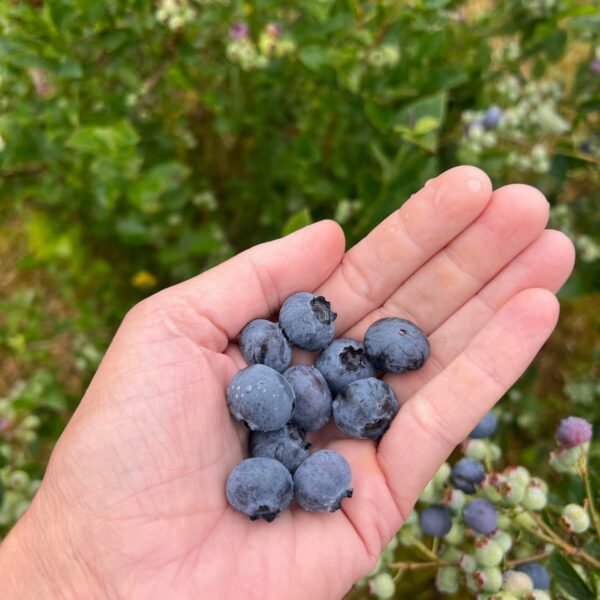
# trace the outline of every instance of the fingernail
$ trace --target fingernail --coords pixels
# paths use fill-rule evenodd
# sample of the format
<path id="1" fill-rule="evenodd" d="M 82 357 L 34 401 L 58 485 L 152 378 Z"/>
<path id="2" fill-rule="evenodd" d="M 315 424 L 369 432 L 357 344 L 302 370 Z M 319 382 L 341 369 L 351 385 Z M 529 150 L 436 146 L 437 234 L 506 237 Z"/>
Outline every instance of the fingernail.
<path id="1" fill-rule="evenodd" d="M 467 186 L 469 190 L 476 193 L 481 191 L 483 187 L 483 183 L 478 179 L 474 178 L 469 178 L 467 182 Z"/>

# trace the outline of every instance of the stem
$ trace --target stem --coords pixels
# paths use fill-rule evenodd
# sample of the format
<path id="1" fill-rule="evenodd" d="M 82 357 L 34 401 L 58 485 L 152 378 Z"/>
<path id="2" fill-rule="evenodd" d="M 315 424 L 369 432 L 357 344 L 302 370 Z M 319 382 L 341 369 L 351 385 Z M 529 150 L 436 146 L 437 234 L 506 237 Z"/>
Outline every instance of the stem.
<path id="1" fill-rule="evenodd" d="M 418 570 L 430 568 L 436 568 L 442 566 L 458 566 L 459 562 L 455 561 L 435 560 L 437 561 L 423 562 L 414 561 L 412 562 L 399 562 L 390 564 L 391 567 L 397 568 L 401 571 L 408 570 Z"/>
<path id="2" fill-rule="evenodd" d="M 431 550 L 433 554 L 437 555 L 439 547 L 439 539 L 438 537 L 434 537 L 433 539 L 432 546 Z"/>
<path id="3" fill-rule="evenodd" d="M 543 560 L 552 554 L 549 552 L 542 552 L 537 554 L 530 556 L 522 558 L 510 560 L 506 563 L 508 567 L 512 567 L 531 562 Z"/>
<path id="4" fill-rule="evenodd" d="M 548 533 L 542 533 L 537 529 L 530 527 L 523 527 L 530 533 L 541 540 L 561 548 L 565 553 L 574 559 L 587 564 L 595 568 L 600 570 L 600 561 L 589 554 L 581 548 L 574 547 L 563 540 L 550 528 L 535 515 L 530 513 L 535 520 L 539 527 L 543 528 Z M 527 560 L 531 560 L 529 557 Z"/>
<path id="5" fill-rule="evenodd" d="M 587 462 L 587 456 L 585 452 L 580 453 L 579 467 L 580 475 L 584 483 L 591 519 L 597 534 L 600 538 L 600 518 L 596 509 L 590 480 Z"/>
<path id="6" fill-rule="evenodd" d="M 411 540 L 412 544 L 425 555 L 425 556 L 433 561 L 439 561 L 437 555 L 420 541 L 412 536 Z"/>

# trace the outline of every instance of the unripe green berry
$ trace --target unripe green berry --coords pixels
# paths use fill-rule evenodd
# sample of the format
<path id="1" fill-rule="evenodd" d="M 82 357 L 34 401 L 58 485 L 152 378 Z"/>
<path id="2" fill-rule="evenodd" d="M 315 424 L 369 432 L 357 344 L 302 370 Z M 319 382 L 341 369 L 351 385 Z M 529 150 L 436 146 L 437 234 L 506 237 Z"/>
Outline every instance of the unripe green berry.
<path id="1" fill-rule="evenodd" d="M 451 469 L 450 465 L 445 461 L 440 467 L 436 473 L 433 478 L 433 484 L 436 488 L 440 489 L 444 486 L 448 479 L 451 473 Z"/>
<path id="2" fill-rule="evenodd" d="M 513 466 L 511 467 L 507 467 L 504 471 L 504 475 L 506 476 L 510 483 L 517 482 L 524 486 L 528 485 L 531 479 L 530 473 L 525 467 L 519 466 Z"/>
<path id="3" fill-rule="evenodd" d="M 28 486 L 30 482 L 30 478 L 28 474 L 21 470 L 16 470 L 11 472 L 8 478 L 8 485 L 15 490 L 20 491 L 25 490 Z"/>
<path id="4" fill-rule="evenodd" d="M 439 494 L 434 485 L 432 480 L 425 487 L 418 500 L 426 504 L 430 504 L 438 502 L 439 498 Z"/>
<path id="5" fill-rule="evenodd" d="M 459 561 L 463 553 L 458 549 L 452 545 L 448 545 L 443 547 L 440 553 L 440 559 L 448 561 Z"/>
<path id="6" fill-rule="evenodd" d="M 395 595 L 395 581 L 389 573 L 381 573 L 369 581 L 369 587 L 371 594 L 382 600 L 390 599 Z"/>
<path id="7" fill-rule="evenodd" d="M 518 596 L 511 592 L 505 590 L 501 590 L 494 594 L 489 595 L 485 596 L 486 600 L 520 600 L 520 596 Z"/>
<path id="8" fill-rule="evenodd" d="M 513 542 L 512 537 L 509 533 L 498 528 L 490 537 L 495 543 L 499 545 L 505 555 L 512 547 Z"/>
<path id="9" fill-rule="evenodd" d="M 21 422 L 21 426 L 26 429 L 36 429 L 40 427 L 41 422 L 40 418 L 36 415 L 27 415 Z"/>
<path id="10" fill-rule="evenodd" d="M 551 467 L 559 473 L 577 473 L 577 468 L 582 452 L 587 452 L 588 443 L 571 448 L 561 448 L 552 452 L 551 451 L 549 463 Z"/>
<path id="11" fill-rule="evenodd" d="M 521 596 L 532 591 L 533 589 L 533 582 L 527 574 L 517 571 L 510 570 L 505 572 L 503 576 L 504 580 L 503 587 L 504 590 Z"/>
<path id="12" fill-rule="evenodd" d="M 441 503 L 445 504 L 451 510 L 456 513 L 462 510 L 464 506 L 466 501 L 466 497 L 465 493 L 461 490 L 454 488 L 448 488 L 445 493 Z"/>
<path id="13" fill-rule="evenodd" d="M 547 505 L 547 493 L 542 489 L 543 488 L 532 481 L 526 490 L 525 495 L 521 503 L 524 508 L 528 510 L 541 510 Z"/>
<path id="14" fill-rule="evenodd" d="M 404 520 L 403 526 L 411 525 L 415 525 L 418 524 L 419 520 L 417 512 L 413 509 L 409 513 L 406 517 L 405 522 Z"/>
<path id="15" fill-rule="evenodd" d="M 499 445 L 496 444 L 490 441 L 489 446 L 489 455 L 492 462 L 495 462 L 499 460 L 502 456 L 502 451 Z"/>
<path id="16" fill-rule="evenodd" d="M 504 494 L 502 494 L 504 502 L 509 505 L 514 506 L 521 503 L 525 496 L 527 486 L 518 480 L 512 480 L 514 481 L 509 481 L 508 488 Z"/>
<path id="17" fill-rule="evenodd" d="M 410 547 L 414 544 L 414 540 L 418 539 L 422 536 L 422 532 L 420 528 L 417 524 L 409 524 L 403 526 L 400 530 L 397 535 L 398 542 L 405 547 Z"/>
<path id="18" fill-rule="evenodd" d="M 510 517 L 506 514 L 500 513 L 498 516 L 498 528 L 506 531 L 510 529 L 512 525 L 512 521 Z"/>
<path id="19" fill-rule="evenodd" d="M 504 556 L 504 552 L 499 544 L 490 538 L 485 538 L 477 542 L 476 541 L 475 557 L 479 565 L 486 567 L 494 567 L 498 565 L 502 562 Z"/>
<path id="20" fill-rule="evenodd" d="M 450 544 L 454 545 L 458 545 L 464 540 L 464 536 L 465 532 L 464 528 L 458 521 L 454 521 L 450 530 L 446 536 L 444 536 L 444 540 Z"/>
<path id="21" fill-rule="evenodd" d="M 477 568 L 477 561 L 474 555 L 470 554 L 463 553 L 459 560 L 459 566 L 465 573 L 470 574 L 474 573 Z"/>
<path id="22" fill-rule="evenodd" d="M 476 571 L 470 576 L 474 583 L 476 589 L 481 591 L 494 593 L 501 589 L 503 581 L 501 570 L 497 567 L 490 567 L 482 569 Z"/>
<path id="23" fill-rule="evenodd" d="M 488 446 L 486 440 L 482 439 L 469 439 L 464 443 L 463 447 L 463 451 L 464 455 L 475 460 L 484 461 L 488 456 Z"/>
<path id="24" fill-rule="evenodd" d="M 549 490 L 548 484 L 541 478 L 539 477 L 532 477 L 531 480 L 530 485 L 534 485 L 538 486 L 547 494 Z"/>
<path id="25" fill-rule="evenodd" d="M 370 578 L 376 576 L 383 567 L 384 565 L 383 560 L 381 554 L 378 558 L 376 563 L 372 570 L 367 574 L 367 577 Z"/>
<path id="26" fill-rule="evenodd" d="M 513 520 L 518 525 L 526 529 L 536 528 L 537 524 L 535 520 L 528 511 L 521 511 L 516 514 Z"/>
<path id="27" fill-rule="evenodd" d="M 574 533 L 582 533 L 588 530 L 590 526 L 590 518 L 588 513 L 582 506 L 575 504 L 568 504 L 563 508 L 561 522 L 565 528 Z"/>
<path id="28" fill-rule="evenodd" d="M 386 550 L 393 551 L 394 553 L 398 546 L 398 541 L 396 537 L 394 535 L 386 548 Z"/>
<path id="29" fill-rule="evenodd" d="M 446 594 L 453 594 L 457 592 L 459 587 L 459 570 L 454 567 L 440 567 L 437 572 L 435 582 L 436 587 L 439 592 Z"/>

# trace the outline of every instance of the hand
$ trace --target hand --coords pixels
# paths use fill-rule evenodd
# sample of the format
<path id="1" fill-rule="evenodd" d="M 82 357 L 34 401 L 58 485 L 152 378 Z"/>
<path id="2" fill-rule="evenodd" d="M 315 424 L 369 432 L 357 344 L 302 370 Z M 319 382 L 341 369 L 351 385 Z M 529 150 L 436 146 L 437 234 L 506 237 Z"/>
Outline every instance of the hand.
<path id="1" fill-rule="evenodd" d="M 341 228 L 328 220 L 249 250 L 202 275 L 154 295 L 133 308 L 123 322 L 85 396 L 53 452 L 43 483 L 30 508 L 0 548 L 0 576 L 9 598 L 184 598 L 337 599 L 370 570 L 437 468 L 527 367 L 557 323 L 558 304 L 554 294 L 572 271 L 573 247 L 562 233 L 545 230 L 549 206 L 539 191 L 524 185 L 509 185 L 492 193 L 490 181 L 478 168 L 458 167 L 436 177 L 346 254 Z M 361 338 L 370 322 L 387 315 L 404 316 L 420 325 L 431 338 L 431 358 L 419 372 L 388 377 L 403 407 L 377 449 L 372 442 L 341 439 L 330 426 L 314 442 L 340 451 L 352 465 L 354 494 L 335 514 L 313 514 L 294 507 L 270 523 L 252 521 L 228 507 L 224 492 L 226 477 L 246 453 L 247 432 L 230 417 L 225 400 L 225 386 L 244 362 L 234 340 L 247 321 L 273 314 L 290 293 L 313 289 L 330 300 L 337 313 L 337 335 Z"/>

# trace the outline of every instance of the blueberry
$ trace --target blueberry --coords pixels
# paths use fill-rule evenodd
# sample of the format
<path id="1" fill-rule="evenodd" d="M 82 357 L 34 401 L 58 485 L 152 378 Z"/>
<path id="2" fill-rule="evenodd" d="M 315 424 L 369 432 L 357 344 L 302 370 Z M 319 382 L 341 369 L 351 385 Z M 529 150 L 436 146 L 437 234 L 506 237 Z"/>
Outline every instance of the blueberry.
<path id="1" fill-rule="evenodd" d="M 420 368 L 428 358 L 430 350 L 429 343 L 423 331 L 416 325 L 407 320 L 395 317 L 378 320 L 367 329 L 364 339 L 364 347 L 367 356 L 376 368 L 383 371 L 394 373 L 402 373 Z"/>
<path id="2" fill-rule="evenodd" d="M 492 129 L 496 128 L 499 124 L 502 118 L 502 111 L 499 107 L 494 105 L 490 107 L 485 111 L 482 122 L 484 127 L 487 129 Z"/>
<path id="3" fill-rule="evenodd" d="M 320 450 L 309 457 L 296 469 L 294 476 L 294 482 L 296 498 L 301 506 L 307 511 L 320 512 L 333 512 L 341 507 L 341 500 L 352 497 L 351 476 L 351 470 L 346 460 L 336 452 L 328 450 Z"/>
<path id="4" fill-rule="evenodd" d="M 485 476 L 485 470 L 483 465 L 479 461 L 466 457 L 458 461 L 454 466 L 452 470 L 451 479 L 455 487 L 468 494 L 474 494 L 476 491 L 476 484 L 481 483 Z"/>
<path id="5" fill-rule="evenodd" d="M 299 292 L 287 298 L 280 309 L 279 322 L 286 336 L 292 344 L 304 350 L 314 351 L 323 349 L 333 340 L 335 333 L 334 321 L 337 315 L 331 309 L 330 303 L 323 297 L 306 292 Z"/>
<path id="6" fill-rule="evenodd" d="M 293 424 L 288 423 L 283 428 L 273 431 L 266 432 L 256 431 L 252 432 L 250 436 L 250 452 L 252 457 L 263 457 L 272 458 L 280 462 L 292 473 L 309 455 L 308 447 L 311 445 L 306 442 L 303 431 Z"/>
<path id="7" fill-rule="evenodd" d="M 466 525 L 476 532 L 486 535 L 491 533 L 497 529 L 497 521 L 498 517 L 496 509 L 492 503 L 485 499 L 477 498 L 471 501 L 465 508 L 463 514 L 464 521 Z"/>
<path id="8" fill-rule="evenodd" d="M 361 439 L 378 439 L 386 432 L 399 409 L 399 403 L 393 390 L 388 384 L 381 380 L 373 377 L 356 381 L 346 386 L 336 397 L 333 403 L 333 411 L 334 419 L 338 427 L 350 437 Z"/>
<path id="9" fill-rule="evenodd" d="M 419 515 L 420 527 L 425 534 L 435 537 L 441 537 L 446 535 L 450 530 L 452 526 L 452 521 L 450 513 L 447 507 L 439 504 L 434 504 L 424 509 Z"/>
<path id="10" fill-rule="evenodd" d="M 533 582 L 534 589 L 543 590 L 549 589 L 550 585 L 550 576 L 544 566 L 536 562 L 532 562 L 513 567 L 513 570 L 527 574 Z"/>
<path id="11" fill-rule="evenodd" d="M 477 438 L 475 439 L 485 438 L 491 436 L 495 432 L 497 425 L 497 418 L 492 412 L 488 412 L 481 420 L 469 435 L 470 438 Z"/>
<path id="12" fill-rule="evenodd" d="M 324 426 L 330 419 L 332 408 L 332 399 L 331 392 L 324 377 L 315 367 L 308 365 L 295 365 L 286 370 L 283 375 L 293 389 L 295 396 L 295 406 L 292 416 L 292 421 L 306 431 L 315 431 Z"/>
<path id="13" fill-rule="evenodd" d="M 271 458 L 250 458 L 244 460 L 235 467 L 227 479 L 226 488 L 226 494 L 229 504 L 236 510 L 249 516 L 252 521 L 262 517 L 269 522 L 273 521 L 281 511 L 289 505 L 293 497 L 293 479 L 288 470 L 279 462 Z"/>
<path id="14" fill-rule="evenodd" d="M 372 363 L 367 359 L 363 345 L 358 341 L 347 338 L 336 339 L 322 351 L 317 358 L 316 367 L 324 376 L 331 390 L 334 395 L 341 391 L 348 384 L 357 380 L 376 376 L 376 370 Z"/>
<path id="15" fill-rule="evenodd" d="M 591 441 L 592 435 L 592 426 L 589 422 L 582 418 L 576 417 L 568 417 L 560 422 L 559 426 L 556 433 L 556 439 L 559 444 L 566 448 L 572 448 Z"/>
<path id="16" fill-rule="evenodd" d="M 239 336 L 239 347 L 248 365 L 257 364 L 264 364 L 282 373 L 290 365 L 292 354 L 292 346 L 281 330 L 278 324 L 262 319 L 256 319 L 246 325 Z"/>
<path id="17" fill-rule="evenodd" d="M 294 393 L 291 387 L 283 376 L 273 369 L 264 365 L 253 365 L 238 372 L 232 380 L 227 389 L 227 399 L 231 413 L 239 421 L 245 422 L 251 430 L 272 431 L 281 428 L 290 420 L 294 406 Z"/>

